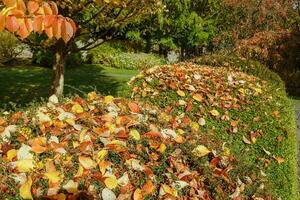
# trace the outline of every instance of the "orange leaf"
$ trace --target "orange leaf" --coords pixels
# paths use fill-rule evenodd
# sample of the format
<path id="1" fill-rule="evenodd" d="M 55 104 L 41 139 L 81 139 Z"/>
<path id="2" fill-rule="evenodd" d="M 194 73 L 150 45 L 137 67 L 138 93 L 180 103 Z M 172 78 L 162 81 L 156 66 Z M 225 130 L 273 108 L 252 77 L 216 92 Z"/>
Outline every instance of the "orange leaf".
<path id="1" fill-rule="evenodd" d="M 135 102 L 131 102 L 127 104 L 129 105 L 128 106 L 131 112 L 135 113 L 139 113 L 140 111 L 139 107 Z"/>
<path id="2" fill-rule="evenodd" d="M 27 7 L 30 14 L 32 14 L 38 11 L 39 7 L 39 4 L 35 1 L 30 1 L 27 3 Z"/>
<path id="3" fill-rule="evenodd" d="M 18 18 L 23 18 L 24 16 L 24 11 L 16 9 L 13 9 L 10 13 L 10 15 L 12 15 Z"/>
<path id="4" fill-rule="evenodd" d="M 152 131 L 146 133 L 142 136 L 153 138 L 158 137 L 162 137 L 161 133 Z"/>
<path id="5" fill-rule="evenodd" d="M 5 16 L 0 13 L 0 32 L 2 32 L 4 30 L 5 26 L 6 19 Z"/>
<path id="6" fill-rule="evenodd" d="M 32 20 L 28 18 L 26 18 L 24 19 L 26 27 L 29 33 L 31 33 L 33 31 L 33 27 Z"/>
<path id="7" fill-rule="evenodd" d="M 7 21 L 6 23 L 6 27 L 8 31 L 14 33 L 12 32 L 16 32 L 19 28 L 19 25 L 16 17 L 14 16 L 8 16 L 6 20 Z"/>
<path id="8" fill-rule="evenodd" d="M 61 29 L 61 34 L 62 38 L 66 44 L 72 37 L 73 35 L 73 29 L 71 24 L 65 19 L 62 20 Z"/>
<path id="9" fill-rule="evenodd" d="M 40 33 L 42 31 L 43 27 L 43 16 L 39 15 L 40 16 L 36 16 L 34 19 L 33 24 L 33 29 L 35 32 L 39 32 Z"/>
<path id="10" fill-rule="evenodd" d="M 52 27 L 48 27 L 50 28 L 45 28 L 45 32 L 48 38 L 51 39 L 53 38 L 53 31 Z"/>
<path id="11" fill-rule="evenodd" d="M 18 0 L 17 5 L 17 9 L 22 10 L 24 13 L 26 10 L 26 6 L 23 0 Z"/>
<path id="12" fill-rule="evenodd" d="M 155 188 L 154 185 L 151 180 L 149 180 L 143 185 L 142 190 L 142 191 L 144 195 L 148 195 L 152 194 Z"/>
<path id="13" fill-rule="evenodd" d="M 52 14 L 54 15 L 58 15 L 58 10 L 57 6 L 54 2 L 50 2 L 50 6 L 52 10 Z"/>
<path id="14" fill-rule="evenodd" d="M 59 39 L 62 37 L 61 34 L 62 21 L 64 21 L 60 18 L 59 18 L 56 20 L 55 21 L 52 26 L 53 30 L 54 37 L 58 40 Z"/>
<path id="15" fill-rule="evenodd" d="M 43 7 L 45 15 L 52 15 L 53 12 L 50 6 L 47 2 L 44 2 L 43 5 Z"/>
<path id="16" fill-rule="evenodd" d="M 21 39 L 23 40 L 28 37 L 30 33 L 29 32 L 27 29 L 26 25 L 25 24 L 25 23 L 21 25 L 19 29 L 19 33 L 17 34 L 19 34 Z"/>
<path id="17" fill-rule="evenodd" d="M 46 15 L 44 19 L 44 24 L 46 28 L 47 28 L 51 27 L 54 23 L 56 19 L 56 16 L 54 15 Z"/>
<path id="18" fill-rule="evenodd" d="M 7 7 L 12 7 L 16 4 L 16 0 L 3 0 L 3 2 L 6 6 Z"/>

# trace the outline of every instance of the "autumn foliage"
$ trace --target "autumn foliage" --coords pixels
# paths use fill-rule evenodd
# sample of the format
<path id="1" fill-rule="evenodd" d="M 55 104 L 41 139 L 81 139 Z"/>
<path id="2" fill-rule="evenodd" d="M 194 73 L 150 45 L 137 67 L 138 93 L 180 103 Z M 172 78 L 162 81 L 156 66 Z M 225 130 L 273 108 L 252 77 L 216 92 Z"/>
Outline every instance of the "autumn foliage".
<path id="1" fill-rule="evenodd" d="M 17 35 L 23 40 L 28 37 L 30 33 L 35 32 L 39 34 L 45 33 L 49 39 L 55 38 L 58 40 L 62 38 L 66 44 L 74 35 L 76 31 L 76 26 L 73 20 L 67 17 L 64 17 L 58 13 L 58 9 L 56 3 L 52 2 L 45 2 L 37 0 L 33 1 L 29 1 L 26 3 L 22 0 L 3 0 L 4 6 L 5 6 L 0 13 L 0 31 L 6 30 Z"/>

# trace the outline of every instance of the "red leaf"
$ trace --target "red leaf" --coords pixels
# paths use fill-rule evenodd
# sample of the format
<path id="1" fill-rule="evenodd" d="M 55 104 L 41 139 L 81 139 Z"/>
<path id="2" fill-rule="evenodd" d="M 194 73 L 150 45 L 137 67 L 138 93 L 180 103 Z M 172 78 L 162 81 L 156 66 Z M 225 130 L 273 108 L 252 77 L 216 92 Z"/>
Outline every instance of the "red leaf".
<path id="1" fill-rule="evenodd" d="M 38 3 L 35 1 L 30 1 L 27 3 L 27 7 L 30 14 L 32 14 L 38 11 L 39 7 L 39 3 Z"/>
<path id="2" fill-rule="evenodd" d="M 16 32 L 19 28 L 19 25 L 16 17 L 14 16 L 8 16 L 6 20 L 6 27 L 8 31 L 14 33 L 12 32 Z"/>
<path id="3" fill-rule="evenodd" d="M 127 104 L 129 105 L 128 106 L 131 112 L 135 113 L 139 113 L 140 111 L 139 107 L 135 102 L 131 102 Z"/>

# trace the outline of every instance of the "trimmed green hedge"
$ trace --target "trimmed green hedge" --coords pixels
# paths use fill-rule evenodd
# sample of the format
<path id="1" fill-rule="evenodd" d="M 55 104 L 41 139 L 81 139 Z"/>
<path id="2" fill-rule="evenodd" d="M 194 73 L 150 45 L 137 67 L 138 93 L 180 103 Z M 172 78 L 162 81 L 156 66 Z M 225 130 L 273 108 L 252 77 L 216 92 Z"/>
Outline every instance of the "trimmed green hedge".
<path id="1" fill-rule="evenodd" d="M 188 63 L 180 63 L 176 65 L 157 67 L 143 72 L 129 82 L 133 92 L 132 97 L 135 99 L 150 102 L 175 117 L 174 126 L 180 121 L 190 121 L 198 130 L 200 143 L 215 151 L 215 156 L 226 160 L 218 164 L 220 168 L 225 166 L 232 167 L 226 178 L 218 176 L 209 176 L 210 172 L 216 170 L 213 166 L 217 161 L 212 158 L 207 159 L 205 163 L 199 164 L 197 160 L 191 160 L 195 168 L 205 172 L 206 185 L 213 199 L 227 199 L 234 194 L 239 194 L 242 199 L 257 197 L 274 199 L 279 198 L 287 200 L 293 200 L 299 198 L 297 176 L 297 139 L 294 112 L 285 91 L 283 83 L 279 77 L 268 70 L 262 65 L 254 61 L 247 61 L 241 58 L 213 55 L 210 62 L 208 57 L 203 57 L 193 62 L 208 64 L 215 66 L 227 66 L 214 68 Z M 245 74 L 240 71 L 256 74 L 259 78 Z M 243 187 L 236 190 L 238 185 Z"/>
<path id="2" fill-rule="evenodd" d="M 158 65 L 166 64 L 167 62 L 166 60 L 162 58 L 157 55 L 150 53 L 144 53 L 140 52 L 140 53 L 127 52 L 122 49 L 110 46 L 109 44 L 104 44 L 94 49 L 89 52 L 88 57 L 89 62 L 93 64 L 103 64 L 112 67 L 120 69 L 125 69 L 136 70 L 145 69 Z"/>

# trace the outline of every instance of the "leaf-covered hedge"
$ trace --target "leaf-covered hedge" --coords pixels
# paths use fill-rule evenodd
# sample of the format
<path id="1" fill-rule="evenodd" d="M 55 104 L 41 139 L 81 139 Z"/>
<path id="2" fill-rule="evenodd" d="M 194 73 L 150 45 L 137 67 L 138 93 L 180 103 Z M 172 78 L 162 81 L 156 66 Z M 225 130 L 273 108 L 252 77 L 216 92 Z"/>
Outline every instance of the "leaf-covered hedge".
<path id="1" fill-rule="evenodd" d="M 123 199 L 248 199 L 279 199 L 297 199 L 296 141 L 295 125 L 291 108 L 282 88 L 239 71 L 234 71 L 223 68 L 214 68 L 187 63 L 177 65 L 157 67 L 149 69 L 131 81 L 134 99 L 127 99 L 100 96 L 93 92 L 84 99 L 76 97 L 59 102 L 54 96 L 49 99 L 49 103 L 12 113 L 3 113 L 0 118 L 0 199 L 35 199 L 39 198 L 54 199 L 102 199 L 106 200 Z"/>
<path id="2" fill-rule="evenodd" d="M 252 63 L 243 65 L 248 61 L 237 59 L 240 64 L 224 62 L 224 67 L 213 68 L 189 63 L 182 63 L 175 65 L 158 67 L 145 71 L 132 80 L 130 84 L 132 88 L 134 99 L 150 102 L 160 108 L 163 113 L 167 113 L 169 122 L 179 133 L 183 123 L 190 125 L 192 130 L 196 130 L 197 141 L 190 141 L 190 148 L 194 145 L 204 145 L 214 153 L 204 158 L 193 160 L 193 156 L 189 159 L 191 167 L 203 173 L 203 184 L 211 199 L 227 199 L 231 197 L 239 197 L 243 199 L 255 198 L 272 199 L 280 198 L 293 200 L 298 198 L 297 169 L 297 144 L 295 123 L 293 110 L 287 97 L 281 80 L 274 74 L 264 69 L 263 73 L 270 73 L 264 76 Z M 263 79 L 244 74 L 241 70 L 250 72 L 259 76 Z M 231 66 L 240 70 L 227 69 Z M 186 136 L 190 136 L 191 132 L 185 132 Z M 189 152 L 189 146 L 185 151 L 182 146 L 184 152 Z M 218 60 L 215 65 L 221 65 Z"/>

